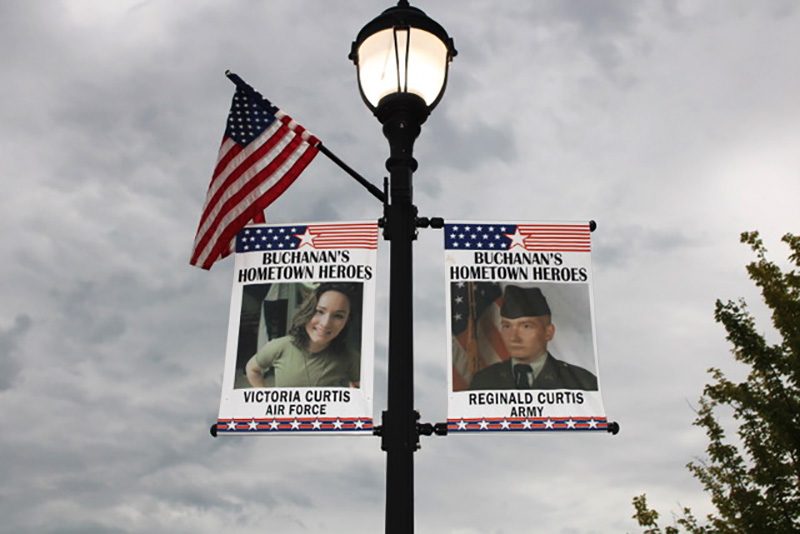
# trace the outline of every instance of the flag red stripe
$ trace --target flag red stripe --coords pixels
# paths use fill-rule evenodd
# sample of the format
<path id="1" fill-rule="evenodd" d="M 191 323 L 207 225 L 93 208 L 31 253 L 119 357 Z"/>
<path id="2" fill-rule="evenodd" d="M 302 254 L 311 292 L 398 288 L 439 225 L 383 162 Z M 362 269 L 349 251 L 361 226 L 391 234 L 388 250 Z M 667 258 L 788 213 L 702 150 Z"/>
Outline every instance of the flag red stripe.
<path id="1" fill-rule="evenodd" d="M 537 240 L 527 239 L 522 242 L 526 247 L 531 246 L 553 246 L 576 247 L 586 247 L 590 246 L 590 241 L 586 240 L 577 241 L 573 240 Z"/>
<path id="2" fill-rule="evenodd" d="M 591 234 L 587 233 L 577 233 L 555 232 L 546 233 L 544 232 L 521 232 L 520 233 L 527 238 L 530 237 L 545 238 L 560 238 L 558 237 L 573 239 L 589 239 Z"/>
<path id="3" fill-rule="evenodd" d="M 352 247 L 373 249 L 377 248 L 378 235 L 377 234 L 377 224 L 370 223 L 364 224 L 336 225 L 312 225 L 308 227 L 308 231 L 313 237 L 312 243 L 315 248 L 339 248 L 351 246 Z"/>
<path id="4" fill-rule="evenodd" d="M 226 177 L 222 172 L 227 169 L 227 165 L 220 170 L 220 174 L 215 173 L 212 179 L 212 188 L 216 189 L 208 200 L 201 216 L 201 222 L 207 220 L 215 210 L 221 209 L 218 205 L 222 196 L 230 193 L 232 185 L 244 174 L 260 160 L 267 155 L 272 148 L 292 132 L 285 125 L 281 125 L 262 144 L 252 151 L 243 150 L 234 143 L 239 149 L 231 152 L 236 152 L 236 155 L 244 152 L 246 158 L 233 168 L 229 170 L 229 174 Z M 221 183 L 214 183 L 221 181 Z"/>
<path id="5" fill-rule="evenodd" d="M 252 219 L 254 212 L 262 211 L 285 191 L 318 153 L 318 148 L 309 145 L 297 160 L 262 196 L 258 198 L 249 206 L 242 208 L 242 212 L 226 225 L 203 264 L 203 268 L 209 269 L 216 259 L 227 256 L 230 252 L 229 243 L 240 229 Z M 267 172 L 269 167 L 258 173 L 260 175 Z"/>
<path id="6" fill-rule="evenodd" d="M 323 233 L 321 232 L 310 232 L 314 239 L 336 239 L 354 237 L 372 237 L 375 235 L 373 229 L 369 229 L 365 230 L 361 229 L 358 229 L 351 232 L 344 233 L 340 232 L 336 233 L 328 232 Z"/>
<path id="7" fill-rule="evenodd" d="M 244 207 L 239 215 L 234 218 L 224 227 L 222 235 L 217 240 L 208 257 L 215 260 L 207 259 L 204 263 L 209 268 L 217 258 L 224 258 L 233 250 L 228 243 L 233 240 L 238 231 L 252 219 L 252 213 L 262 211 L 287 189 L 316 155 L 317 151 L 316 147 L 309 147 L 301 156 L 273 186 L 269 188 L 249 205 Z"/>
<path id="8" fill-rule="evenodd" d="M 589 230 L 589 224 L 521 224 L 517 226 L 520 230 L 525 229 L 584 229 Z"/>
<path id="9" fill-rule="evenodd" d="M 316 245 L 320 244 L 341 243 L 353 242 L 364 243 L 377 243 L 377 237 L 367 236 L 353 236 L 351 237 L 345 236 L 337 238 L 325 238 L 319 237 L 313 238 L 313 243 Z"/>
<path id="10" fill-rule="evenodd" d="M 374 228 L 378 225 L 375 223 L 355 223 L 351 224 L 334 225 L 328 224 L 315 224 L 308 227 L 313 230 L 320 229 L 331 231 L 341 230 L 344 231 L 348 231 L 349 229 L 360 228 L 367 229 Z"/>
<path id="11" fill-rule="evenodd" d="M 540 231 L 534 232 L 529 232 L 521 230 L 520 229 L 520 233 L 524 236 L 558 237 L 582 238 L 586 239 L 590 238 L 590 234 L 587 232 L 565 232 L 561 231 L 557 232 L 544 232 Z"/>
<path id="12" fill-rule="evenodd" d="M 223 196 L 216 205 L 209 203 L 200 224 L 195 241 L 195 256 L 193 256 L 193 263 L 201 253 L 207 247 L 208 241 L 218 234 L 220 219 L 229 215 L 231 209 L 237 208 L 238 200 L 253 192 L 259 186 L 269 179 L 269 167 L 256 172 L 256 166 L 247 168 L 241 167 L 234 177 L 239 182 L 219 189 L 219 191 L 223 191 Z"/>
<path id="13" fill-rule="evenodd" d="M 334 230 L 320 229 L 314 226 L 308 228 L 310 232 L 315 235 L 348 235 L 353 233 L 366 232 L 370 232 L 374 230 L 374 227 L 357 227 L 349 228 L 345 230 Z"/>
<path id="14" fill-rule="evenodd" d="M 549 247 L 551 248 L 533 249 L 525 249 L 531 252 L 551 252 L 572 253 L 591 253 L 591 249 L 565 249 L 555 248 Z"/>
<path id="15" fill-rule="evenodd" d="M 360 240 L 377 241 L 377 237 L 369 235 L 362 234 L 350 235 L 340 235 L 333 236 L 325 236 L 321 235 L 313 236 L 314 243 L 334 242 L 352 240 Z"/>
<path id="16" fill-rule="evenodd" d="M 524 236 L 523 245 L 526 250 L 537 252 L 591 252 L 591 232 L 588 224 L 520 224 L 517 229 Z"/>
<path id="17" fill-rule="evenodd" d="M 525 243 L 536 244 L 554 244 L 577 245 L 585 245 L 591 242 L 587 239 L 563 239 L 565 238 L 558 239 L 550 238 L 546 239 L 538 238 L 526 238 L 522 241 Z"/>
<path id="18" fill-rule="evenodd" d="M 590 239 L 590 234 L 586 233 L 574 233 L 554 232 L 550 233 L 538 232 L 534 233 L 524 232 L 519 232 L 526 238 L 532 237 L 537 238 L 550 239 L 554 238 L 577 239 Z"/>
<path id="19" fill-rule="evenodd" d="M 263 157 L 267 157 L 271 148 L 291 134 L 290 130 L 286 129 L 282 122 L 276 122 L 263 132 L 259 137 L 246 147 L 240 147 L 232 138 L 227 141 L 236 148 L 224 167 L 219 168 L 219 172 L 213 175 L 208 194 L 207 206 L 213 206 L 218 200 L 220 191 L 224 191 L 234 185 L 236 177 L 247 171 L 257 161 L 251 158 L 252 154 L 257 152 Z M 206 208 L 202 216 L 206 216 Z"/>
<path id="20" fill-rule="evenodd" d="M 547 244 L 570 246 L 585 246 L 589 245 L 590 241 L 588 240 L 575 240 L 553 239 L 525 239 L 524 242 L 525 244 L 536 245 L 549 245 Z"/>
<path id="21" fill-rule="evenodd" d="M 231 139 L 224 136 L 221 144 L 219 156 L 217 164 L 212 175 L 212 183 L 217 176 L 219 176 L 235 157 L 245 149 Z"/>
<path id="22" fill-rule="evenodd" d="M 313 248 L 320 249 L 347 248 L 358 248 L 377 249 L 377 243 L 373 242 L 357 242 L 343 241 L 343 242 L 320 244 L 315 244 Z"/>
<path id="23" fill-rule="evenodd" d="M 259 187 L 263 185 L 280 166 L 294 154 L 297 146 L 303 141 L 298 137 L 294 137 L 265 168 L 255 174 L 243 184 L 241 188 L 235 192 L 213 211 L 213 219 L 207 221 L 206 228 L 196 246 L 197 251 L 203 251 L 211 240 L 219 241 L 220 229 L 226 225 L 224 219 L 234 213 L 243 212 L 252 213 L 247 205 L 242 205 L 242 201 L 247 199 Z M 252 216 L 237 228 L 233 235 L 252 218 Z M 280 190 L 283 193 L 290 183 L 282 186 Z M 279 177 L 278 182 L 285 179 Z M 276 182 L 272 187 L 280 185 Z M 198 258 L 203 257 L 198 252 Z M 214 248 L 220 248 L 216 244 Z M 225 190 L 230 193 L 231 189 Z M 262 209 L 266 208 L 265 204 Z"/>
<path id="24" fill-rule="evenodd" d="M 310 232 L 313 236 L 326 237 L 345 237 L 353 235 L 369 235 L 375 231 L 371 228 L 357 228 L 346 232 L 335 232 L 310 230 Z"/>
<path id="25" fill-rule="evenodd" d="M 352 248 L 361 248 L 371 250 L 377 249 L 377 245 L 368 243 L 364 244 L 348 243 L 343 243 L 341 244 L 325 246 L 317 246 L 313 248 L 321 250 L 329 249 Z"/>
<path id="26" fill-rule="evenodd" d="M 528 233 L 537 232 L 552 232 L 575 233 L 590 233 L 589 227 L 533 227 L 521 226 L 517 228 L 522 232 L 530 232 Z"/>

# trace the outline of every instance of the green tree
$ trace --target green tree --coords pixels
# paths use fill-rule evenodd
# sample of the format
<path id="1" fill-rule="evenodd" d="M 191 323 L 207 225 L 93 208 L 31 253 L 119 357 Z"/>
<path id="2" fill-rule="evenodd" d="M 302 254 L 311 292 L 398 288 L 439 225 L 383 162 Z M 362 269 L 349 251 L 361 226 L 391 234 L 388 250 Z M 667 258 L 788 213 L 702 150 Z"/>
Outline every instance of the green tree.
<path id="1" fill-rule="evenodd" d="M 757 332 L 755 322 L 744 301 L 716 302 L 715 319 L 724 326 L 736 359 L 751 368 L 747 378 L 739 383 L 730 380 L 718 368 L 709 369 L 713 382 L 704 387 L 694 425 L 705 429 L 709 440 L 705 459 L 691 462 L 686 466 L 703 485 L 716 510 L 701 523 L 686 507 L 675 521 L 676 525 L 665 527 L 664 534 L 677 534 L 680 527 L 691 534 L 768 532 L 777 534 L 800 532 L 800 272 L 793 268 L 786 272 L 766 257 L 766 248 L 756 231 L 741 234 L 741 241 L 749 245 L 758 258 L 746 267 L 750 277 L 761 290 L 764 301 L 772 312 L 772 323 L 783 341 L 772 346 Z M 633 499 L 634 517 L 647 534 L 661 534 L 657 512 L 649 508 L 644 494 Z M 717 407 L 727 407 L 732 410 L 739 440 L 732 444 L 717 417 Z M 800 268 L 800 236 L 786 234 L 782 239 L 791 249 L 789 259 L 793 267 Z"/>

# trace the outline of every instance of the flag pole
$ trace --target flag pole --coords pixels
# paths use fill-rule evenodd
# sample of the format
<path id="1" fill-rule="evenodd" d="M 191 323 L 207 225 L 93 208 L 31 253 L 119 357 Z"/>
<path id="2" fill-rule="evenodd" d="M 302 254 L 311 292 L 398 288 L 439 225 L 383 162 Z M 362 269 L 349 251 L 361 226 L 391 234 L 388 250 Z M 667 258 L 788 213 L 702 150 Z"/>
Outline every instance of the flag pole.
<path id="1" fill-rule="evenodd" d="M 386 197 L 383 191 L 363 177 L 345 163 L 332 152 L 320 141 L 317 146 L 320 152 L 326 156 L 343 170 L 357 181 L 382 203 L 386 203 Z"/>
<path id="2" fill-rule="evenodd" d="M 382 203 L 386 203 L 386 197 L 383 191 L 366 179 L 345 163 L 337 156 L 319 141 L 316 146 L 318 150 L 364 187 Z M 267 107 L 268 100 L 240 77 L 229 70 L 225 70 L 225 75 L 235 84 L 237 88 L 243 91 L 261 105 Z"/>

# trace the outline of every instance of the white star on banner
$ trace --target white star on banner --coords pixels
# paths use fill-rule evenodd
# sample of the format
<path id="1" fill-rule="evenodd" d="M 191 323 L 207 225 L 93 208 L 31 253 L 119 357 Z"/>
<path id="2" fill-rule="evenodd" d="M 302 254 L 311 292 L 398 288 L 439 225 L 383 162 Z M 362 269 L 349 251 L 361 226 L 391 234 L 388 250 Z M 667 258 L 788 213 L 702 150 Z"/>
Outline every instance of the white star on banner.
<path id="1" fill-rule="evenodd" d="M 322 423 L 318 420 L 316 420 L 312 422 L 312 427 L 315 429 L 320 429 Z"/>
<path id="2" fill-rule="evenodd" d="M 234 420 L 230 420 L 227 425 L 229 430 L 236 430 L 236 423 Z"/>
<path id="3" fill-rule="evenodd" d="M 280 424 L 278 421 L 274 420 L 273 419 L 270 423 L 270 428 L 271 430 L 275 430 L 279 429 Z"/>
<path id="4" fill-rule="evenodd" d="M 508 247 L 509 250 L 515 247 L 515 246 L 519 246 L 524 249 L 524 237 L 519 231 L 518 227 L 513 234 L 503 234 L 507 237 L 512 240 Z"/>
<path id="5" fill-rule="evenodd" d="M 570 418 L 567 422 L 567 428 L 575 428 L 575 421 L 574 421 L 571 419 Z"/>
<path id="6" fill-rule="evenodd" d="M 501 421 L 501 428 L 504 429 L 508 429 L 510 428 L 510 424 L 508 421 L 504 419 L 505 420 Z"/>
<path id="7" fill-rule="evenodd" d="M 554 428 L 553 427 L 553 422 L 551 419 L 547 419 L 544 423 L 545 423 L 545 428 L 550 429 Z"/>
<path id="8" fill-rule="evenodd" d="M 295 237 L 298 237 L 300 240 L 297 247 L 298 249 L 303 247 L 304 245 L 308 245 L 313 247 L 312 240 L 313 242 L 313 237 L 307 226 L 305 233 L 301 234 L 295 234 Z"/>
<path id="9" fill-rule="evenodd" d="M 358 419 L 354 422 L 356 430 L 357 429 L 359 429 L 363 428 L 363 424 L 365 424 L 359 419 Z"/>
<path id="10" fill-rule="evenodd" d="M 296 419 L 291 422 L 291 427 L 294 431 L 295 430 L 299 429 L 300 425 L 300 421 L 299 423 Z"/>
<path id="11" fill-rule="evenodd" d="M 593 419 L 592 418 L 589 422 L 589 428 L 597 428 L 597 421 Z"/>
<path id="12" fill-rule="evenodd" d="M 488 422 L 484 421 L 486 420 L 481 420 L 479 423 L 481 431 L 482 430 L 486 430 L 488 427 Z"/>
<path id="13" fill-rule="evenodd" d="M 333 422 L 333 425 L 335 429 L 341 429 L 342 427 L 342 423 L 337 417 L 336 421 Z"/>
<path id="14" fill-rule="evenodd" d="M 522 422 L 524 430 L 525 429 L 530 429 L 532 425 L 531 421 L 526 419 Z"/>
<path id="15" fill-rule="evenodd" d="M 464 430 L 467 428 L 467 424 L 462 418 L 458 423 L 458 429 L 460 430 Z"/>
<path id="16" fill-rule="evenodd" d="M 250 419 L 252 420 L 248 423 L 249 429 L 250 430 L 257 430 L 258 424 L 254 419 Z"/>

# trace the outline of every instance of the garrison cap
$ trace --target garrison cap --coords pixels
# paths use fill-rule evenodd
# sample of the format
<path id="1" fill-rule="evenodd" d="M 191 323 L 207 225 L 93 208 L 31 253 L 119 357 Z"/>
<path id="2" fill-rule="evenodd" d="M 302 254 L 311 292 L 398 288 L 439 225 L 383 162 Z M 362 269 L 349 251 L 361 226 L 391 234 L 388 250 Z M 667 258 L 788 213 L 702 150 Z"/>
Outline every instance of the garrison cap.
<path id="1" fill-rule="evenodd" d="M 524 288 L 517 286 L 510 285 L 505 287 L 503 302 L 500 311 L 500 315 L 505 318 L 514 319 L 521 317 L 550 315 L 551 311 L 545 298 L 540 289 L 535 287 L 531 288 Z"/>

